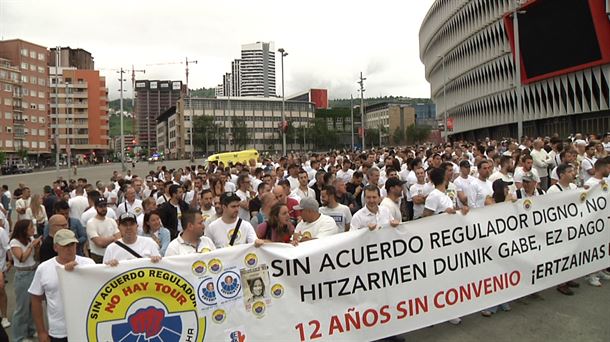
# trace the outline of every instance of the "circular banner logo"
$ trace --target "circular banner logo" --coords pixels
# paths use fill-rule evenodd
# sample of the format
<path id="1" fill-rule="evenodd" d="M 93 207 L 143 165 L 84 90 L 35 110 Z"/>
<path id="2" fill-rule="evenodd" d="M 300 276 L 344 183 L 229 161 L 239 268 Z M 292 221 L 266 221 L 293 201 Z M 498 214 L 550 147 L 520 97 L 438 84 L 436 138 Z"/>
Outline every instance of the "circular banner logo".
<path id="1" fill-rule="evenodd" d="M 89 341 L 140 341 L 176 341 L 189 340 L 201 342 L 205 334 L 206 326 L 205 317 L 199 317 L 197 311 L 195 291 L 189 282 L 179 275 L 171 271 L 159 268 L 139 268 L 122 273 L 111 279 L 103 285 L 90 305 L 87 316 L 86 325 L 87 336 Z"/>
<path id="2" fill-rule="evenodd" d="M 231 299 L 236 297 L 239 293 L 241 289 L 241 283 L 240 278 L 238 274 L 232 271 L 226 271 L 219 276 L 217 283 L 218 292 L 220 296 L 226 299 Z"/>

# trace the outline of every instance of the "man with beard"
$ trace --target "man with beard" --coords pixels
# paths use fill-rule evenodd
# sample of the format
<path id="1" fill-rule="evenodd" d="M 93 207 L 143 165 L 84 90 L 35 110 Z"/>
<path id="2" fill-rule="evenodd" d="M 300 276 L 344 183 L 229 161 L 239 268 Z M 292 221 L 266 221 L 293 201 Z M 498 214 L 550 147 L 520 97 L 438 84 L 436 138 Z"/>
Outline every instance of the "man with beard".
<path id="1" fill-rule="evenodd" d="M 116 221 L 106 217 L 107 209 L 107 203 L 105 197 L 99 197 L 95 204 L 97 215 L 88 221 L 86 229 L 89 240 L 89 246 L 91 251 L 90 256 L 96 263 L 101 264 L 106 250 L 106 247 L 115 241 L 121 238 L 121 234 L 118 228 Z"/>
<path id="2" fill-rule="evenodd" d="M 202 190 L 199 202 L 200 210 L 204 223 L 206 221 L 216 213 L 215 209 L 213 206 L 213 195 L 211 189 Z"/>
<path id="3" fill-rule="evenodd" d="M 329 186 L 325 186 L 321 193 L 321 199 L 323 207 L 318 208 L 320 213 L 331 217 L 335 222 L 338 228 L 338 232 L 346 232 L 350 230 L 350 224 L 352 219 L 352 215 L 350 209 L 346 206 L 337 202 L 336 193 L 336 188 Z M 338 179 L 337 181 L 343 181 Z"/>
<path id="4" fill-rule="evenodd" d="M 165 256 L 184 255 L 198 253 L 203 253 L 211 251 L 215 249 L 214 244 L 211 239 L 205 236 L 204 235 L 205 226 L 203 217 L 200 212 L 193 210 L 188 210 L 183 213 L 181 220 L 184 230 L 177 238 L 171 241 L 166 251 Z"/>

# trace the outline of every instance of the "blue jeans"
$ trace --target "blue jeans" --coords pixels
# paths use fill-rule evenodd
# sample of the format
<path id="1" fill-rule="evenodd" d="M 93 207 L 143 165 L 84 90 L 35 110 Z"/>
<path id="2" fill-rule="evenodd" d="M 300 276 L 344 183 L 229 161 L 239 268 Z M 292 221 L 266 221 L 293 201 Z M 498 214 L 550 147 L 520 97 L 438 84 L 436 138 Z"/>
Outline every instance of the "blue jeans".
<path id="1" fill-rule="evenodd" d="M 24 271 L 16 270 L 14 281 L 15 297 L 16 305 L 12 320 L 12 331 L 13 341 L 18 342 L 28 337 L 32 337 L 36 331 L 31 311 L 31 298 L 28 290 L 32 282 L 35 272 L 36 271 Z"/>
<path id="2" fill-rule="evenodd" d="M 508 307 L 509 309 L 510 307 L 509 303 L 503 303 L 503 304 L 493 307 L 487 309 L 487 311 L 490 311 L 491 313 L 495 313 L 500 309 L 507 311 Z"/>

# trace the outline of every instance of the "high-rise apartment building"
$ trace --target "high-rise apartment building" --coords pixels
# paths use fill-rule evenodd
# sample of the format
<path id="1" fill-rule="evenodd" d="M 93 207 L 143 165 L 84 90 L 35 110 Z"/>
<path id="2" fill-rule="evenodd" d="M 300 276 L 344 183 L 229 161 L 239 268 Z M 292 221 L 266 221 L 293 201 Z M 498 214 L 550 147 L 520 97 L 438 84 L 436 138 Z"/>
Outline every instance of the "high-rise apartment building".
<path id="1" fill-rule="evenodd" d="M 156 123 L 157 117 L 176 104 L 178 100 L 185 92 L 181 81 L 137 80 L 135 86 L 136 98 L 135 115 L 137 130 L 137 145 L 146 148 L 150 151 L 156 148 Z"/>
<path id="2" fill-rule="evenodd" d="M 226 73 L 223 77 L 223 95 L 226 96 L 234 96 L 233 93 L 233 89 L 232 74 L 230 73 Z"/>
<path id="3" fill-rule="evenodd" d="M 241 95 L 241 60 L 237 59 L 232 62 L 231 73 L 232 77 L 231 78 L 232 81 L 231 96 L 236 97 L 242 96 Z"/>
<path id="4" fill-rule="evenodd" d="M 240 66 L 241 86 L 240 96 L 251 96 L 276 97 L 276 89 L 275 56 L 274 43 L 257 42 L 253 44 L 248 44 L 242 45 Z"/>
<path id="5" fill-rule="evenodd" d="M 18 39 L 0 41 L 0 150 L 7 153 L 8 163 L 15 163 L 26 155 L 31 159 L 41 157 L 50 153 L 48 122 L 48 106 L 49 101 L 48 86 L 48 71 L 47 67 L 48 51 L 45 47 Z"/>
<path id="6" fill-rule="evenodd" d="M 72 67 L 81 70 L 94 70 L 94 60 L 90 52 L 80 48 L 75 49 L 68 47 L 60 47 L 59 50 L 59 59 L 60 61 L 59 66 L 64 68 L 68 67 Z M 50 51 L 49 66 L 56 66 L 56 52 L 57 48 L 51 48 Z"/>
<path id="7" fill-rule="evenodd" d="M 106 87 L 105 80 L 96 70 L 80 70 L 74 67 L 59 67 L 49 66 L 51 99 L 50 103 L 51 111 L 51 128 L 54 134 L 59 134 L 59 145 L 62 150 L 75 161 L 86 159 L 92 161 L 105 155 L 109 148 L 109 126 L 108 103 L 108 91 Z"/>

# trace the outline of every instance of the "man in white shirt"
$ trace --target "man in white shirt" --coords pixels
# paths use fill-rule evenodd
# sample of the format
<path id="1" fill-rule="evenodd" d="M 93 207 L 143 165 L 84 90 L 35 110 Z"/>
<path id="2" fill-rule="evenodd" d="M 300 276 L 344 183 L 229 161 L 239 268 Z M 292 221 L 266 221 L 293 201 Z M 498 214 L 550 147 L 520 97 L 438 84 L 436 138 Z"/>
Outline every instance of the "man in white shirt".
<path id="1" fill-rule="evenodd" d="M 380 205 L 385 207 L 389 209 L 392 217 L 397 221 L 401 222 L 403 216 L 400 208 L 401 206 L 401 200 L 403 196 L 403 186 L 406 182 L 402 181 L 396 177 L 392 177 L 387 179 L 384 186 L 387 194 L 387 196 L 382 200 Z"/>
<path id="2" fill-rule="evenodd" d="M 488 180 L 488 178 L 491 172 L 491 163 L 487 160 L 482 160 L 477 166 L 478 173 L 479 177 L 474 179 L 471 184 L 472 184 L 472 191 L 474 199 L 473 203 L 470 204 L 474 208 L 481 208 L 485 206 L 485 202 L 487 198 L 493 196 L 492 182 Z"/>
<path id="3" fill-rule="evenodd" d="M 29 188 L 30 187 L 24 187 L 22 190 L 22 196 L 15 203 L 15 209 L 17 213 L 18 220 L 26 219 L 26 214 L 25 216 L 26 211 L 30 206 L 31 199 L 30 196 L 31 192 Z"/>
<path id="4" fill-rule="evenodd" d="M 560 164 L 556 169 L 559 180 L 553 185 L 548 189 L 547 193 L 555 193 L 569 190 L 573 190 L 577 188 L 577 187 L 573 182 L 575 178 L 575 172 L 573 166 L 569 164 Z"/>
<path id="5" fill-rule="evenodd" d="M 302 221 L 298 223 L 295 229 L 293 237 L 293 241 L 304 241 L 326 237 L 336 234 L 340 231 L 334 219 L 319 212 L 319 205 L 315 198 L 305 198 L 293 209 L 301 211 Z"/>
<path id="6" fill-rule="evenodd" d="M 117 210 L 116 214 L 120 217 L 123 213 L 131 213 L 137 216 L 142 215 L 143 213 L 142 201 L 136 198 L 136 190 L 132 187 L 128 187 L 125 192 L 125 201 L 121 203 L 117 206 Z"/>
<path id="7" fill-rule="evenodd" d="M 184 229 L 182 233 L 175 239 L 170 242 L 164 256 L 183 255 L 209 252 L 215 249 L 214 244 L 210 238 L 204 236 L 204 232 L 205 226 L 203 217 L 199 211 L 189 210 L 183 213 L 181 218 Z"/>
<path id="8" fill-rule="evenodd" d="M 87 236 L 89 240 L 89 246 L 91 251 L 90 256 L 97 264 L 102 263 L 105 252 L 108 245 L 121 238 L 121 234 L 118 228 L 116 221 L 106 217 L 107 209 L 107 203 L 104 197 L 100 197 L 95 204 L 97 215 L 88 221 L 86 227 Z"/>
<path id="9" fill-rule="evenodd" d="M 247 244 L 252 243 L 259 244 L 255 230 L 249 222 L 238 217 L 240 198 L 232 192 L 226 192 L 221 195 L 220 200 L 222 207 L 222 216 L 210 224 L 205 231 L 205 236 L 209 237 L 217 248 L 221 248 L 228 247 L 240 244 Z"/>
<path id="10" fill-rule="evenodd" d="M 558 174 L 557 173 L 557 169 L 559 165 L 564 164 L 575 165 L 573 164 L 576 159 L 576 153 L 570 150 L 565 150 L 559 153 L 560 162 L 551 172 L 549 176 L 550 178 L 550 184 L 552 185 L 558 182 L 559 178 Z M 577 174 L 577 168 L 573 168 L 574 173 L 576 178 Z"/>
<path id="11" fill-rule="evenodd" d="M 202 190 L 201 196 L 199 200 L 199 206 L 202 217 L 204 222 L 206 221 L 216 213 L 215 209 L 213 205 L 213 196 L 212 192 L 209 188 Z"/>
<path id="12" fill-rule="evenodd" d="M 596 161 L 595 156 L 595 143 L 590 143 L 586 148 L 581 164 L 581 178 L 584 185 L 595 173 L 594 165 Z"/>
<path id="13" fill-rule="evenodd" d="M 460 170 L 460 174 L 453 182 L 456 187 L 457 196 L 458 198 L 457 203 L 459 209 L 465 206 L 471 206 L 475 199 L 473 185 L 472 185 L 476 178 L 470 175 L 471 169 L 471 165 L 468 160 L 464 160 L 459 163 Z"/>
<path id="14" fill-rule="evenodd" d="M 429 176 L 430 180 L 435 187 L 427 197 L 424 206 L 423 218 L 424 217 L 444 213 L 454 214 L 456 212 L 454 206 L 452 199 L 446 194 L 446 187 L 447 183 L 446 178 L 446 170 L 443 168 L 434 168 L 430 171 Z"/>
<path id="15" fill-rule="evenodd" d="M 516 190 L 516 186 L 514 185 L 514 180 L 512 176 L 513 169 L 513 164 L 514 162 L 511 156 L 501 155 L 499 164 L 499 170 L 493 173 L 489 178 L 492 183 L 498 179 L 502 179 L 506 183 L 513 183 L 513 184 L 509 186 L 509 192 L 513 194 Z"/>
<path id="16" fill-rule="evenodd" d="M 109 245 L 106 249 L 102 263 L 112 266 L 117 266 L 120 261 L 130 260 L 144 257 L 148 258 L 155 263 L 161 260 L 159 246 L 152 238 L 138 235 L 137 217 L 132 213 L 127 212 L 119 216 L 119 228 L 122 237 Z"/>
<path id="17" fill-rule="evenodd" d="M 319 212 L 324 215 L 331 217 L 335 222 L 337 226 L 339 232 L 345 232 L 349 231 L 352 218 L 352 215 L 349 207 L 346 206 L 337 202 L 336 193 L 336 188 L 332 186 L 325 186 L 321 192 L 320 197 L 323 207 L 320 207 Z"/>
<path id="18" fill-rule="evenodd" d="M 515 169 L 514 177 L 515 185 L 517 189 L 521 189 L 523 185 L 522 177 L 527 173 L 532 173 L 537 179 L 538 177 L 537 171 L 533 167 L 533 159 L 530 155 L 526 154 L 521 157 L 521 161 L 522 167 Z"/>
<path id="19" fill-rule="evenodd" d="M 350 182 L 353 174 L 355 172 L 351 168 L 352 165 L 350 160 L 346 158 L 343 161 L 341 170 L 337 171 L 336 176 L 339 179 L 341 179 L 346 183 Z"/>
<path id="20" fill-rule="evenodd" d="M 36 326 L 39 341 L 56 341 L 64 339 L 67 340 L 67 331 L 65 317 L 65 312 L 57 272 L 57 267 L 62 267 L 67 271 L 73 271 L 76 266 L 95 264 L 94 260 L 76 255 L 78 241 L 72 231 L 68 229 L 61 229 L 53 236 L 54 249 L 57 253 L 57 256 L 44 262 L 38 266 L 31 284 L 28 290 L 31 296 L 32 317 Z M 43 305 L 43 301 L 46 301 L 47 320 L 49 323 L 48 330 L 45 325 Z"/>
<path id="21" fill-rule="evenodd" d="M 415 168 L 416 179 L 417 179 L 416 183 L 411 186 L 409 190 L 413 203 L 413 220 L 418 219 L 422 217 L 424 210 L 424 205 L 427 197 L 434 188 L 431 182 L 425 183 L 425 171 L 421 165 Z"/>
<path id="22" fill-rule="evenodd" d="M 316 199 L 316 194 L 314 190 L 308 186 L 309 180 L 307 172 L 301 169 L 298 174 L 299 187 L 293 192 L 294 198 L 300 201 L 305 198 L 311 198 Z"/>
<path id="23" fill-rule="evenodd" d="M 522 188 L 517 190 L 516 194 L 516 198 L 519 199 L 531 197 L 544 195 L 546 192 L 538 187 L 539 177 L 532 171 L 524 173 L 521 178 L 522 180 Z"/>
<path id="24" fill-rule="evenodd" d="M 79 220 L 81 219 L 83 213 L 88 209 L 89 205 L 89 201 L 85 195 L 84 190 L 81 186 L 77 186 L 76 191 L 76 195 L 72 198 L 69 199 L 68 203 L 70 207 L 70 217 Z"/>
<path id="25" fill-rule="evenodd" d="M 379 205 L 380 197 L 380 192 L 378 186 L 371 184 L 365 187 L 364 191 L 365 205 L 357 212 L 353 216 L 350 230 L 364 229 L 375 230 L 389 226 L 396 227 L 399 225 L 400 221 L 392 216 L 391 212 L 387 207 Z"/>
<path id="26" fill-rule="evenodd" d="M 87 198 L 90 207 L 81 215 L 80 221 L 84 228 L 86 226 L 88 221 L 96 216 L 97 212 L 95 206 L 95 204 L 102 195 L 96 190 L 89 192 Z M 106 217 L 116 220 L 118 218 L 115 212 L 111 207 L 107 207 Z"/>
<path id="27" fill-rule="evenodd" d="M 299 187 L 299 183 L 298 178 L 299 167 L 295 164 L 292 164 L 288 166 L 288 176 L 286 179 L 289 181 L 290 185 L 290 191 L 293 192 Z M 278 175 L 278 177 L 282 178 L 282 175 Z"/>
<path id="28" fill-rule="evenodd" d="M 251 185 L 251 181 L 248 175 L 243 174 L 238 177 L 237 182 L 238 189 L 235 194 L 240 198 L 239 211 L 239 217 L 243 220 L 249 222 L 251 218 L 250 215 L 249 206 L 250 202 L 256 195 L 252 189 Z"/>
<path id="29" fill-rule="evenodd" d="M 535 169 L 537 173 L 540 178 L 540 185 L 543 190 L 548 190 L 548 169 L 549 165 L 552 165 L 552 161 L 548 155 L 548 153 L 543 149 L 544 143 L 541 139 L 536 139 L 533 144 L 533 149 L 531 153 L 533 160 L 533 164 Z"/>

